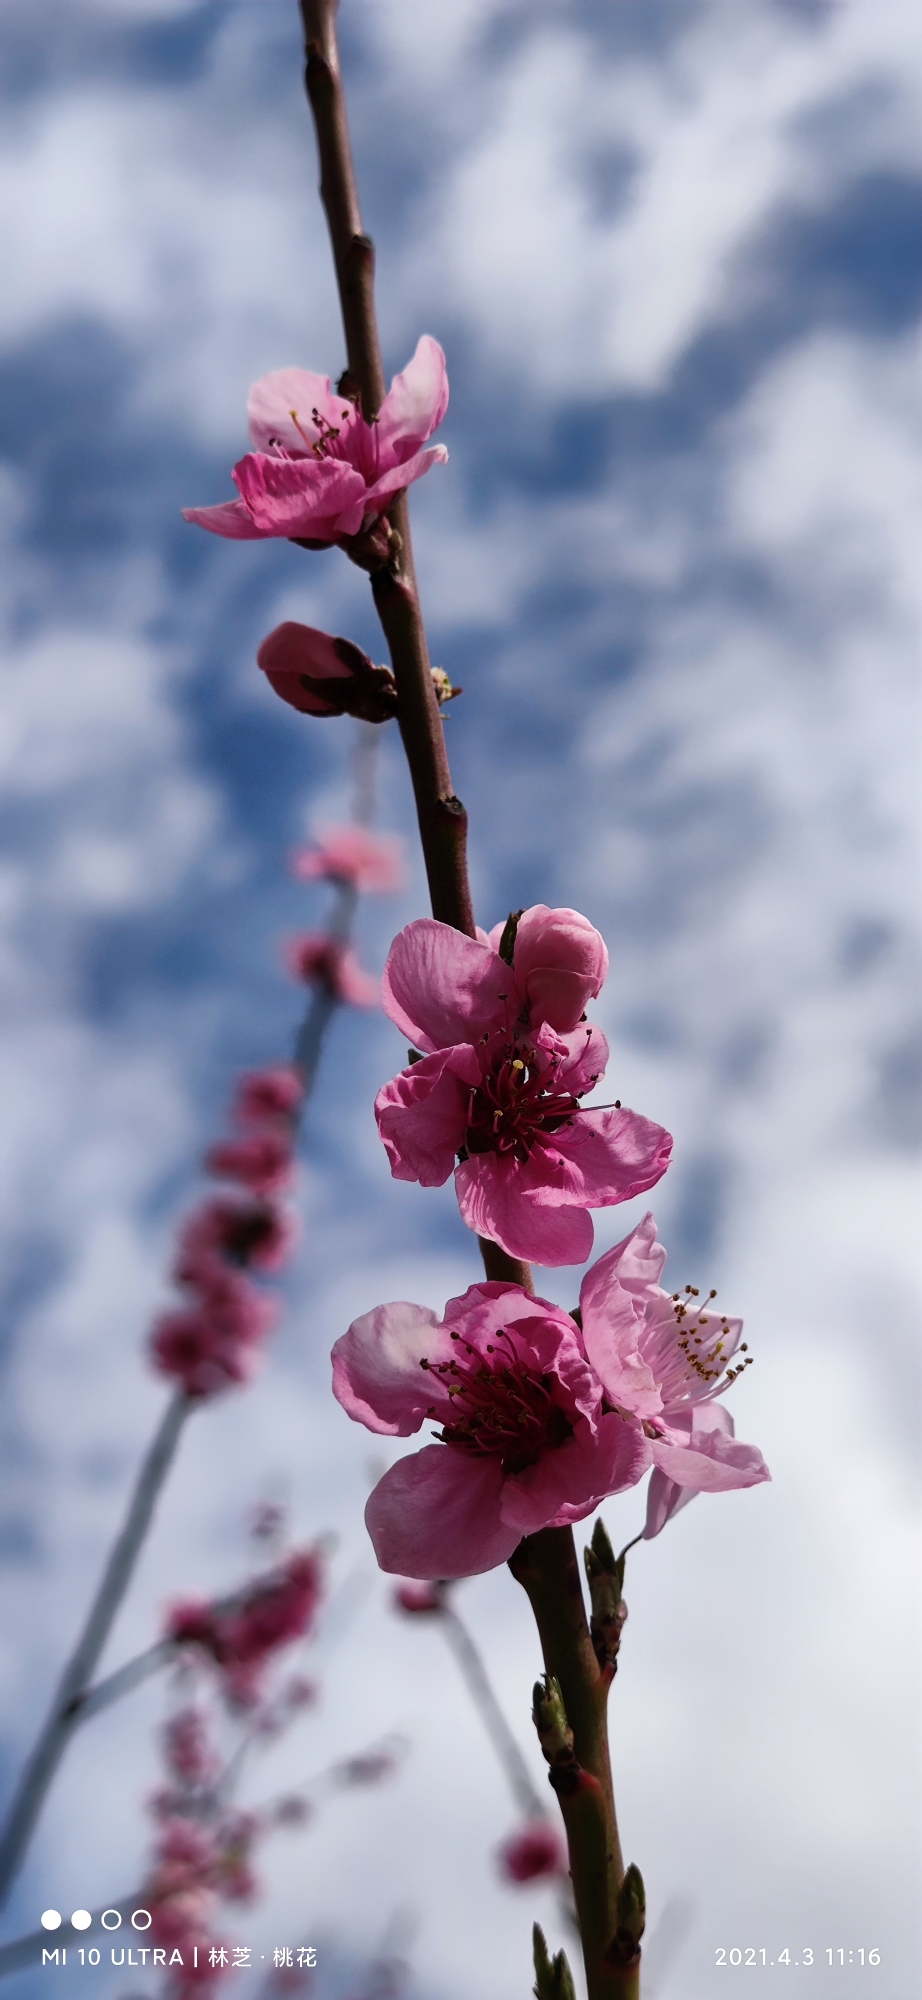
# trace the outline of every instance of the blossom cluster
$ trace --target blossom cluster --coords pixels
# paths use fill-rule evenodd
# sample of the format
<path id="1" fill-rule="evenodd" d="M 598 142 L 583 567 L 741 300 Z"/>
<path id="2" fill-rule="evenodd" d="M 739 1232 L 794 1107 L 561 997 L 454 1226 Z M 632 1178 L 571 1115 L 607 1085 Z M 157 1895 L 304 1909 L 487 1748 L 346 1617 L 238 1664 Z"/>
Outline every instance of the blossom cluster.
<path id="1" fill-rule="evenodd" d="M 171 1608 L 165 1635 L 177 1645 L 193 1646 L 218 1668 L 225 1693 L 236 1707 L 251 1707 L 260 1699 L 266 1665 L 279 1648 L 307 1634 L 315 1619 L 323 1591 L 324 1564 L 320 1550 L 312 1546 L 292 1553 L 284 1562 L 227 1602 L 185 1601 Z"/>
<path id="2" fill-rule="evenodd" d="M 157 1371 L 181 1383 L 189 1397 L 203 1398 L 251 1377 L 258 1363 L 262 1344 L 275 1319 L 275 1303 L 248 1275 L 274 1273 L 284 1262 L 294 1244 L 294 1217 L 278 1197 L 293 1177 L 295 1128 L 302 1095 L 300 1080 L 291 1069 L 279 1068 L 246 1074 L 239 1083 L 233 1108 L 234 1136 L 215 1144 L 206 1155 L 206 1169 L 232 1186 L 207 1198 L 187 1217 L 180 1231 L 173 1276 L 186 1296 L 185 1304 L 158 1317 L 150 1337 L 150 1356 Z"/>

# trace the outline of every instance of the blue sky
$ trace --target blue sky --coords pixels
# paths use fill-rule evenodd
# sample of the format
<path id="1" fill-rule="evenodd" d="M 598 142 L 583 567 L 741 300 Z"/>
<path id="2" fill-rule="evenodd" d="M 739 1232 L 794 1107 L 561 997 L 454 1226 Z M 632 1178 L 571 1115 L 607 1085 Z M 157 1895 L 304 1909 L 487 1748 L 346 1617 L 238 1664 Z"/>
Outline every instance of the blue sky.
<path id="1" fill-rule="evenodd" d="M 696 1504 L 633 1563 L 615 1735 L 627 1841 L 648 1879 L 654 1924 L 671 1898 L 689 1924 L 658 1999 L 711 2000 L 719 1944 L 882 1945 L 895 2000 L 915 1951 L 907 1881 L 919 1853 L 911 1776 L 916 1662 L 907 1609 L 914 1518 L 919 1040 L 917 998 L 918 319 L 922 278 L 919 69 L 910 0 L 832 4 L 343 0 L 342 35 L 366 221 L 377 241 L 385 366 L 395 371 L 429 330 L 449 355 L 448 463 L 413 491 L 414 537 L 433 654 L 466 689 L 448 724 L 454 779 L 471 812 L 474 888 L 483 921 L 536 899 L 582 907 L 607 936 L 613 968 L 599 1005 L 616 1093 L 674 1130 L 677 1156 L 654 1202 L 675 1282 L 711 1282 L 747 1320 L 758 1363 L 737 1391 L 736 1424 L 773 1465 L 773 1487 Z M 219 543 L 180 521 L 181 506 L 229 498 L 250 380 L 289 362 L 339 372 L 342 346 L 289 0 L 48 0 L 26 10 L 6 0 L 0 210 L 5 302 L 0 336 L 3 934 L 4 1455 L 0 1525 L 7 1636 L 0 1648 L 5 1770 L 40 1712 L 161 1399 L 140 1358 L 143 1331 L 163 1297 L 171 1231 L 239 1070 L 289 1048 L 299 1003 L 281 968 L 278 935 L 319 919 L 323 898 L 288 875 L 292 842 L 348 808 L 349 725 L 305 723 L 275 700 L 253 665 L 259 638 L 289 616 L 380 646 L 364 579 L 338 555 Z M 197 1421 L 110 1655 L 113 1664 L 155 1633 L 158 1606 L 175 1591 L 223 1588 L 246 1560 L 239 1522 L 249 1500 L 283 1487 L 300 1533 L 336 1528 L 341 1572 L 370 1563 L 360 1515 L 378 1446 L 340 1417 L 327 1391 L 328 1347 L 356 1312 L 398 1295 L 438 1306 L 478 1274 L 450 1189 L 428 1195 L 390 1183 L 369 1107 L 402 1048 L 384 1020 L 337 1021 L 304 1149 L 304 1240 L 272 1362 L 258 1387 Z M 432 1636 L 395 1624 L 375 1583 L 360 1645 L 344 1639 L 304 1766 L 393 1726 L 415 1743 L 395 1786 L 275 1855 L 258 1931 L 311 1921 L 372 1950 L 398 1902 L 418 1903 L 418 1990 L 448 1996 L 528 1987 L 528 1929 L 550 1903 L 494 1887 L 489 1853 L 512 1821 L 501 1783 Z M 10 1918 L 109 1897 L 141 1858 L 162 1692 L 151 1688 L 75 1746 Z M 464 1598 L 527 1752 L 534 1637 L 503 1572 L 468 1586 Z M 406 894 L 362 909 L 362 953 L 379 967 L 394 929 L 425 907 L 417 862 Z M 390 731 L 381 750 L 381 822 L 413 836 L 408 784 Z M 597 1217 L 600 1248 L 636 1219 L 637 1205 Z M 638 1525 L 629 1498 L 608 1509 L 614 1535 Z M 545 1288 L 569 1304 L 579 1275 L 556 1272 Z"/>

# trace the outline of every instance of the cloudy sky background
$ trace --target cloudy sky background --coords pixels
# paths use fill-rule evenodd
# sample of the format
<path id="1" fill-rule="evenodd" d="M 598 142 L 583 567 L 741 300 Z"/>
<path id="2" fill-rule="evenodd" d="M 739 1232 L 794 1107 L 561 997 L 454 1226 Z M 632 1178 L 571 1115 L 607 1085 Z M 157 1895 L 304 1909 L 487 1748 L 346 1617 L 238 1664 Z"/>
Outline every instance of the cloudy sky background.
<path id="1" fill-rule="evenodd" d="M 466 689 L 448 724 L 454 779 L 471 812 L 475 896 L 484 922 L 536 899 L 582 907 L 608 938 L 613 971 L 595 1012 L 612 1040 L 611 1090 L 675 1132 L 675 1165 L 654 1198 L 674 1282 L 712 1283 L 745 1320 L 757 1363 L 733 1396 L 738 1431 L 765 1450 L 774 1485 L 698 1503 L 628 1562 L 630 1617 L 612 1711 L 625 1847 L 648 1879 L 653 2000 L 709 2000 L 745 1976 L 714 1968 L 717 1946 L 813 1947 L 820 1969 L 761 1972 L 773 1990 L 908 1993 L 917 1956 L 917 1162 L 920 1044 L 915 997 L 920 308 L 922 247 L 918 16 L 911 0 L 450 0 L 343 0 L 342 33 L 366 223 L 378 242 L 381 327 L 389 372 L 431 331 L 449 354 L 448 464 L 414 490 L 414 534 L 433 654 Z M 275 700 L 252 663 L 262 634 L 291 615 L 380 648 L 364 577 L 337 555 L 220 543 L 179 520 L 180 506 L 229 498 L 250 380 L 288 362 L 338 372 L 344 356 L 304 104 L 295 0 L 0 0 L 4 115 L 0 145 L 2 648 L 3 1205 L 2 1762 L 9 1785 L 75 1628 L 164 1396 L 143 1365 L 142 1335 L 164 1297 L 171 1236 L 238 1070 L 288 1052 L 300 1004 L 279 963 L 279 934 L 319 920 L 324 898 L 286 873 L 292 842 L 348 810 L 350 725 L 305 723 Z M 316 1827 L 267 1855 L 270 1894 L 235 1931 L 261 1950 L 311 1934 L 360 1960 L 374 1952 L 396 1908 L 415 1911 L 414 1992 L 440 2000 L 528 1993 L 533 1917 L 563 1941 L 550 1896 L 499 1888 L 490 1856 L 516 1817 L 438 1633 L 392 1618 L 361 1527 L 368 1481 L 392 1451 L 349 1424 L 328 1395 L 328 1347 L 357 1311 L 400 1295 L 437 1306 L 478 1274 L 452 1195 L 391 1184 L 369 1107 L 403 1047 L 382 1017 L 337 1021 L 307 1135 L 299 1197 L 306 1227 L 284 1322 L 260 1384 L 195 1419 L 106 1663 L 151 1642 L 170 1595 L 227 1588 L 248 1564 L 244 1509 L 266 1494 L 287 1497 L 297 1538 L 337 1530 L 336 1576 L 366 1576 L 369 1594 L 324 1667 L 325 1699 L 252 1794 L 395 1728 L 413 1741 L 405 1770 L 377 1794 L 338 1800 Z M 163 1689 L 153 1685 L 84 1731 L 59 1778 L 4 1933 L 32 1929 L 41 1908 L 102 1904 L 140 1880 Z M 465 1586 L 462 1601 L 540 1786 L 527 1709 L 539 1657 L 524 1598 L 503 1570 Z M 362 957 L 380 968 L 392 931 L 425 908 L 413 847 L 408 891 L 361 911 Z M 381 748 L 380 823 L 413 836 L 408 784 L 392 731 Z M 826 1946 L 882 1949 L 880 1970 L 826 1970 Z M 641 1524 L 638 1494 L 604 1510 L 616 1543 Z M 638 1219 L 643 1203 L 597 1217 L 600 1249 Z M 553 1272 L 543 1289 L 571 1305 L 580 1274 Z M 24 1974 L 5 1990 L 31 2000 L 52 1975 Z"/>

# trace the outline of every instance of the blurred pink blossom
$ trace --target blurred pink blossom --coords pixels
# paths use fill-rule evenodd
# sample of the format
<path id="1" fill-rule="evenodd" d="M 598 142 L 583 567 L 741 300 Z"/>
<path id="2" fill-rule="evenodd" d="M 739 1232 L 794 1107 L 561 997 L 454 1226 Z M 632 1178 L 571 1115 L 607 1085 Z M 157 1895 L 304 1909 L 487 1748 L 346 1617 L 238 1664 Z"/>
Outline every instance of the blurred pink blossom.
<path id="1" fill-rule="evenodd" d="M 498 1860 L 501 1874 L 509 1881 L 523 1883 L 542 1876 L 564 1874 L 568 1866 L 563 1843 L 555 1828 L 544 1818 L 528 1823 L 503 1843 L 498 1851 Z"/>
<path id="2" fill-rule="evenodd" d="M 191 1788 L 198 1789 L 214 1781 L 219 1769 L 219 1760 L 209 1740 L 208 1719 L 202 1710 L 190 1707 L 177 1712 L 166 1724 L 163 1731 L 164 1759 L 168 1771 L 183 1784 Z"/>
<path id="3" fill-rule="evenodd" d="M 384 1435 L 409 1436 L 430 1419 L 441 1426 L 435 1443 L 395 1462 L 375 1488 L 366 1506 L 366 1522 L 381 1569 L 404 1577 L 434 1580 L 479 1573 L 505 1562 L 524 1535 L 585 1518 L 603 1498 L 637 1483 L 651 1462 L 651 1450 L 640 1421 L 612 1410 L 581 1348 L 577 1326 L 564 1310 L 509 1283 L 485 1282 L 447 1304 L 442 1322 L 428 1309 L 407 1303 L 384 1304 L 355 1322 L 333 1348 L 333 1392 L 351 1417 Z"/>
<path id="4" fill-rule="evenodd" d="M 307 1633 L 316 1615 L 323 1588 L 323 1561 L 316 1547 L 293 1553 L 282 1566 L 262 1577 L 228 1604 L 194 1601 L 174 1605 L 167 1619 L 167 1636 L 181 1644 L 194 1644 L 209 1655 L 221 1672 L 225 1690 L 239 1706 L 251 1706 L 259 1699 L 263 1672 L 273 1652 Z"/>
<path id="5" fill-rule="evenodd" d="M 597 934 L 576 913 L 535 907 L 520 920 L 528 947 L 521 984 L 488 941 L 470 938 L 430 918 L 409 924 L 393 942 L 381 984 L 385 1011 L 423 1056 L 381 1089 L 374 1109 L 394 1178 L 441 1186 L 453 1171 L 461 1213 L 469 1228 L 498 1242 L 509 1254 L 549 1266 L 584 1261 L 593 1246 L 593 1225 L 587 1209 L 620 1203 L 653 1186 L 666 1170 L 673 1141 L 661 1126 L 623 1107 L 582 1110 L 580 1100 L 599 1081 L 608 1059 L 608 1044 L 599 1030 L 587 1024 L 555 1029 L 533 1014 L 540 1005 L 551 1005 L 556 1021 L 576 1022 L 588 991 L 604 976 L 605 948 Z"/>
<path id="6" fill-rule="evenodd" d="M 206 1168 L 216 1176 L 237 1181 L 255 1194 L 264 1195 L 275 1192 L 288 1184 L 293 1176 L 294 1164 L 292 1140 L 287 1134 L 264 1129 L 241 1138 L 222 1141 L 211 1147 L 205 1157 Z"/>
<path id="7" fill-rule="evenodd" d="M 234 466 L 233 476 L 240 498 L 222 505 L 183 509 L 184 517 L 219 535 L 239 540 L 280 536 L 322 545 L 361 532 L 386 512 L 395 496 L 448 455 L 444 445 L 421 449 L 442 420 L 449 400 L 444 355 L 436 340 L 424 334 L 405 372 L 396 376 L 373 424 L 367 423 L 361 409 L 331 388 L 330 379 L 298 368 L 281 369 L 261 379 L 251 388 L 248 407 L 250 440 L 256 448 Z"/>
<path id="8" fill-rule="evenodd" d="M 223 1261 L 241 1267 L 248 1266 L 258 1271 L 276 1271 L 290 1254 L 297 1236 L 297 1218 L 291 1210 L 273 1202 L 253 1200 L 228 1195 L 211 1197 L 187 1217 L 181 1227 L 174 1275 L 179 1283 L 208 1288 L 216 1265 Z"/>
<path id="9" fill-rule="evenodd" d="M 286 1065 L 247 1073 L 239 1079 L 231 1113 L 236 1123 L 245 1127 L 268 1127 L 287 1131 L 296 1120 L 303 1100 L 303 1084 L 295 1071 Z"/>
<path id="10" fill-rule="evenodd" d="M 363 970 L 354 951 L 350 946 L 326 933 L 306 933 L 289 941 L 284 951 L 292 975 L 306 982 L 325 986 L 338 1001 L 360 1007 L 378 1007 L 381 1003 L 380 982 Z"/>
<path id="11" fill-rule="evenodd" d="M 325 879 L 352 884 L 360 893 L 398 890 L 404 883 L 403 843 L 398 836 L 375 834 L 360 825 L 324 828 L 314 845 L 296 851 L 293 857 L 293 872 L 304 880 Z"/>
<path id="12" fill-rule="evenodd" d="M 444 1592 L 437 1583 L 404 1580 L 393 1592 L 393 1601 L 395 1608 L 407 1615 L 433 1615 L 441 1613 L 444 1607 Z"/>
<path id="13" fill-rule="evenodd" d="M 276 1318 L 277 1303 L 256 1290 L 242 1273 L 216 1268 L 197 1304 L 162 1315 L 153 1327 L 150 1339 L 151 1358 L 158 1371 L 181 1382 L 189 1396 L 206 1397 L 234 1383 L 247 1382 L 257 1366 L 260 1344 Z"/>

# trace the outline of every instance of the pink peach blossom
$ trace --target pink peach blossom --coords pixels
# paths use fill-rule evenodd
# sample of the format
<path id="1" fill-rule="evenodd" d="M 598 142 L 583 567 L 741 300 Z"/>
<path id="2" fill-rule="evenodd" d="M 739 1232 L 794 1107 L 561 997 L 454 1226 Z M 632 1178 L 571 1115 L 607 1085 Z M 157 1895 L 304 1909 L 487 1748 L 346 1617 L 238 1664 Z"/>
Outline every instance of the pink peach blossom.
<path id="1" fill-rule="evenodd" d="M 503 1843 L 498 1852 L 500 1872 L 507 1881 L 522 1883 L 544 1876 L 565 1874 L 567 1865 L 563 1844 L 556 1830 L 548 1820 L 538 1819 L 528 1823 Z"/>
<path id="2" fill-rule="evenodd" d="M 276 694 L 300 712 L 320 716 L 349 715 L 373 723 L 381 723 L 392 718 L 397 712 L 396 684 L 390 667 L 375 664 L 355 643 L 294 621 L 285 621 L 268 634 L 257 651 L 257 662 Z"/>
<path id="3" fill-rule="evenodd" d="M 666 1170 L 673 1141 L 661 1126 L 622 1107 L 582 1110 L 579 1100 L 599 1081 L 608 1060 L 608 1042 L 594 1026 L 576 1024 L 589 990 L 601 983 L 607 958 L 601 939 L 572 912 L 537 907 L 522 918 L 527 946 L 518 988 L 514 972 L 487 941 L 469 938 L 432 919 L 418 920 L 399 934 L 391 949 L 381 984 L 385 1012 L 424 1055 L 379 1091 L 374 1110 L 395 1178 L 442 1186 L 453 1170 L 464 1222 L 511 1254 L 549 1266 L 584 1261 L 591 1251 L 594 1231 L 588 1208 L 616 1204 L 652 1187 Z M 540 1005 L 550 1004 L 557 1022 L 570 1021 L 569 1030 L 552 1027 L 540 1018 Z"/>
<path id="4" fill-rule="evenodd" d="M 650 1463 L 650 1446 L 640 1422 L 605 1408 L 601 1384 L 583 1355 L 576 1326 L 564 1310 L 511 1284 L 490 1281 L 473 1285 L 462 1298 L 449 1300 L 442 1322 L 427 1308 L 405 1303 L 380 1306 L 354 1323 L 333 1349 L 333 1392 L 351 1417 L 384 1435 L 409 1436 L 429 1419 L 439 1424 L 438 1441 L 393 1465 L 371 1493 L 365 1516 L 380 1568 L 406 1578 L 434 1580 L 483 1572 L 506 1560 L 525 1534 L 582 1519 L 607 1495 L 635 1484 Z"/>
<path id="5" fill-rule="evenodd" d="M 285 954 L 292 975 L 306 982 L 325 986 L 340 1003 L 366 1008 L 380 1006 L 380 983 L 362 969 L 354 949 L 328 933 L 305 933 L 287 942 Z"/>
<path id="6" fill-rule="evenodd" d="M 353 885 L 360 893 L 393 891 L 404 885 L 403 841 L 397 836 L 376 834 L 358 824 L 324 828 L 314 845 L 296 851 L 293 857 L 293 872 L 303 880 L 325 880 Z"/>
<path id="7" fill-rule="evenodd" d="M 291 1210 L 273 1202 L 229 1195 L 211 1197 L 187 1217 L 181 1228 L 174 1275 L 179 1283 L 206 1290 L 214 1283 L 216 1265 L 219 1271 L 223 1262 L 264 1272 L 277 1270 L 289 1255 L 297 1236 L 297 1219 Z"/>
<path id="8" fill-rule="evenodd" d="M 153 1327 L 150 1339 L 150 1356 L 157 1371 L 181 1383 L 190 1397 L 207 1397 L 233 1384 L 248 1381 L 258 1365 L 261 1342 L 273 1323 L 277 1312 L 276 1302 L 258 1291 L 242 1273 L 215 1265 L 196 1305 L 163 1314 Z"/>
<path id="9" fill-rule="evenodd" d="M 235 1122 L 245 1127 L 267 1127 L 288 1131 L 296 1119 L 303 1099 L 303 1084 L 294 1069 L 281 1065 L 274 1068 L 245 1073 L 238 1081 L 232 1112 Z"/>
<path id="10" fill-rule="evenodd" d="M 537 905 L 523 912 L 516 926 L 512 966 L 513 983 L 525 1017 L 544 1022 L 562 1034 L 574 1029 L 583 1017 L 587 1003 L 597 996 L 607 976 L 609 964 L 608 951 L 601 936 L 584 916 L 574 910 Z M 489 936 L 489 943 L 498 950 L 505 926 L 497 925 Z"/>
<path id="11" fill-rule="evenodd" d="M 314 1621 L 323 1590 L 323 1562 L 318 1549 L 310 1548 L 293 1553 L 279 1568 L 262 1577 L 232 1601 L 223 1604 L 196 1600 L 174 1605 L 169 1615 L 166 1634 L 178 1644 L 194 1644 L 211 1657 L 221 1672 L 226 1690 L 237 1704 L 250 1707 L 259 1697 L 261 1680 L 267 1661 L 277 1649 L 305 1635 Z"/>
<path id="12" fill-rule="evenodd" d="M 268 1195 L 289 1184 L 295 1169 L 291 1137 L 265 1129 L 238 1139 L 222 1141 L 211 1147 L 205 1157 L 205 1166 L 214 1175 L 239 1182 L 255 1194 Z"/>
<path id="13" fill-rule="evenodd" d="M 654 1219 L 649 1213 L 629 1236 L 595 1263 L 583 1280 L 580 1297 L 584 1350 L 613 1404 L 643 1421 L 654 1467 L 645 1535 L 655 1534 L 683 1501 L 677 1495 L 746 1487 L 771 1477 L 758 1448 L 735 1440 L 732 1417 L 718 1399 L 748 1364 L 741 1322 L 715 1311 L 710 1297 L 700 1306 L 697 1292 L 670 1295 L 657 1284 L 667 1253 L 658 1242 Z"/>
<path id="14" fill-rule="evenodd" d="M 256 448 L 234 466 L 233 476 L 240 498 L 220 505 L 184 509 L 184 517 L 219 535 L 235 539 L 283 537 L 324 545 L 358 533 L 386 513 L 396 495 L 449 455 L 444 445 L 421 449 L 443 418 L 449 397 L 444 355 L 436 340 L 424 334 L 407 368 L 394 379 L 376 420 L 369 425 L 359 407 L 331 388 L 330 379 L 298 368 L 281 369 L 261 379 L 251 388 L 248 407 L 250 440 Z"/>

